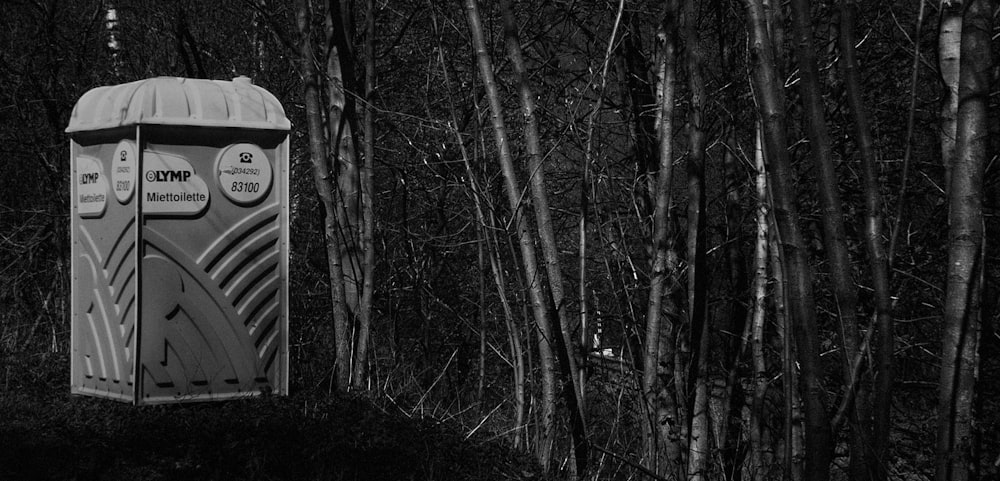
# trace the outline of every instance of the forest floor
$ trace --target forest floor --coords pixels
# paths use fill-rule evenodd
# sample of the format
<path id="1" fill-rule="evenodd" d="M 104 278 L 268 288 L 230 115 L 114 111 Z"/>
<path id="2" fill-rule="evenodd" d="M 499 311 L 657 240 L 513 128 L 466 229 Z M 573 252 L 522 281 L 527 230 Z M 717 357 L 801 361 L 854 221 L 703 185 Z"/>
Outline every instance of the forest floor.
<path id="1" fill-rule="evenodd" d="M 451 426 L 431 420 L 410 418 L 379 406 L 361 396 L 298 393 L 291 396 L 265 396 L 234 401 L 137 407 L 109 400 L 72 396 L 64 389 L 0 390 L 0 480 L 322 480 L 499 480 L 540 478 L 539 472 L 528 456 L 508 450 L 501 441 L 486 434 L 468 435 Z"/>

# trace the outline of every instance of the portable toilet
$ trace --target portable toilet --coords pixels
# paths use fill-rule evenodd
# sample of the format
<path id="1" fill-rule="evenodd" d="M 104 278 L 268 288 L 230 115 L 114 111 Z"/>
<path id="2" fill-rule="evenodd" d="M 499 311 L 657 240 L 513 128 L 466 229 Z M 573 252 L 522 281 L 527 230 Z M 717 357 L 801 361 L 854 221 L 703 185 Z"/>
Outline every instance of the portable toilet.
<path id="1" fill-rule="evenodd" d="M 276 97 L 243 76 L 230 81 L 161 77 L 89 90 L 76 104 L 69 123 L 71 176 L 71 392 L 142 404 L 225 399 L 268 392 L 287 394 L 288 377 L 288 172 L 290 123 Z"/>

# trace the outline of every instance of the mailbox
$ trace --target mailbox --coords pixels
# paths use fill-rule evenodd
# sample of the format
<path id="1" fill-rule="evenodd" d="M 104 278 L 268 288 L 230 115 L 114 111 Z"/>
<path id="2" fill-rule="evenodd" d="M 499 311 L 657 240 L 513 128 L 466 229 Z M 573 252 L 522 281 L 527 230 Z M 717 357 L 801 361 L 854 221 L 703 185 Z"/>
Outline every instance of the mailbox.
<path id="1" fill-rule="evenodd" d="M 290 122 L 275 97 L 243 76 L 230 81 L 161 77 L 90 90 L 79 99 L 69 121 L 71 177 L 71 392 L 142 404 L 224 399 L 268 392 L 288 393 L 288 171 Z"/>

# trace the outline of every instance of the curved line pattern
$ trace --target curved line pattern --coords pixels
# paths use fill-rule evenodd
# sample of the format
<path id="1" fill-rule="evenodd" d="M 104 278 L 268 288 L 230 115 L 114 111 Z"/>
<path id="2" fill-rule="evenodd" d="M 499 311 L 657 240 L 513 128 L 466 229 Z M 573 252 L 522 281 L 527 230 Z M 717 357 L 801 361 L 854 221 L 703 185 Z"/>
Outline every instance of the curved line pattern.
<path id="1" fill-rule="evenodd" d="M 258 238 L 251 239 L 245 247 L 238 250 L 244 254 L 241 256 L 234 255 L 229 257 L 226 261 L 220 264 L 212 277 L 216 279 L 228 269 L 229 273 L 225 275 L 220 283 L 220 287 L 226 288 L 232 280 L 252 262 L 258 257 L 264 254 L 278 253 L 273 248 L 277 241 L 276 237 L 273 232 L 268 238 L 263 236 L 269 233 L 267 231 Z M 230 270 L 229 264 L 234 264 Z"/>
<path id="2" fill-rule="evenodd" d="M 110 251 L 108 258 L 104 263 L 103 267 L 106 271 L 119 246 L 128 233 L 135 222 L 135 217 L 131 217 L 125 226 L 119 233 Z M 119 266 L 116 271 L 120 269 L 121 264 L 123 264 L 128 257 L 128 253 L 126 252 L 119 262 Z M 134 239 L 128 244 L 134 246 Z"/>
<path id="3" fill-rule="evenodd" d="M 106 352 L 97 325 L 98 321 L 105 321 L 105 318 L 99 320 L 95 318 L 94 311 L 96 304 L 95 299 L 100 299 L 100 292 L 96 289 L 98 276 L 97 275 L 97 266 L 90 254 L 85 253 L 80 256 L 82 260 L 84 260 L 94 282 L 93 296 L 86 310 L 87 325 L 89 328 L 90 339 L 93 343 L 94 351 L 97 355 L 98 365 L 100 369 L 100 374 L 99 379 L 106 380 L 108 370 L 105 356 Z M 92 367 L 88 369 L 90 376 L 94 376 Z M 89 358 L 90 354 L 83 354 Z"/>
<path id="4" fill-rule="evenodd" d="M 252 311 L 248 314 L 244 320 L 244 325 L 250 329 L 251 336 L 256 325 L 254 321 L 258 320 L 258 316 L 264 309 L 266 305 L 270 306 L 264 313 L 262 317 L 272 310 L 276 310 L 278 306 L 277 303 L 272 302 L 277 294 L 277 290 L 272 290 L 265 296 L 259 299 Z M 246 306 L 244 306 L 244 309 L 237 309 L 242 313 Z"/>
<path id="5" fill-rule="evenodd" d="M 118 276 L 122 269 L 132 257 L 131 255 L 135 247 L 135 240 L 129 243 L 125 251 L 117 265 L 110 279 L 110 284 L 114 285 Z M 129 273 L 134 275 L 134 269 Z M 109 256 L 109 261 L 111 259 Z"/>
<path id="6" fill-rule="evenodd" d="M 212 336 L 221 341 L 221 347 L 236 372 L 248 375 L 250 379 L 256 378 L 261 368 L 259 363 L 248 359 L 244 353 L 257 353 L 248 332 L 242 328 L 241 316 L 229 302 L 224 301 L 230 298 L 213 280 L 207 272 L 199 269 L 192 269 L 195 263 L 186 254 L 183 248 L 161 233 L 150 229 L 145 232 L 145 239 L 149 247 L 165 258 L 197 286 L 197 290 L 204 294 L 204 302 L 213 304 L 214 310 L 223 318 L 213 322 L 204 322 L 215 318 L 206 314 L 202 307 L 198 313 L 191 312 L 192 322 L 201 325 L 206 325 L 211 328 Z M 196 309 L 187 302 L 182 308 L 187 309 Z M 189 291 L 184 298 L 191 298 L 196 294 Z M 235 347 L 238 352 L 229 352 Z"/>
<path id="7" fill-rule="evenodd" d="M 89 275 L 86 304 L 86 323 L 79 327 L 87 329 L 92 349 L 84 347 L 81 353 L 87 366 L 89 377 L 93 377 L 93 366 L 89 356 L 96 354 L 100 372 L 99 381 L 115 383 L 126 381 L 131 385 L 134 380 L 132 365 L 134 322 L 132 308 L 137 297 L 134 291 L 135 267 L 133 254 L 135 242 L 122 242 L 134 225 L 134 218 L 130 218 L 117 234 L 110 250 L 103 256 L 86 224 L 79 225 L 79 238 L 83 239 L 82 250 L 77 261 L 83 276 Z M 91 390 L 104 391 L 109 390 L 110 386 L 101 387 L 90 385 Z M 110 273 L 107 269 L 117 257 L 114 273 Z M 133 286 L 131 295 L 125 296 L 129 291 L 129 286 Z M 123 379 L 123 372 L 128 372 L 128 379 Z M 118 281 L 119 274 L 125 275 Z M 96 224 L 103 227 L 107 224 Z"/>
<path id="8" fill-rule="evenodd" d="M 119 289 L 114 301 L 115 302 L 116 314 L 122 313 L 119 307 L 122 296 L 129 291 L 125 288 L 131 283 L 135 276 L 135 270 L 131 269 L 125 279 L 121 288 Z M 134 289 L 133 292 L 133 297 L 134 295 Z M 113 285 L 112 288 L 113 291 Z"/>
<path id="9" fill-rule="evenodd" d="M 280 225 L 276 222 L 280 214 L 280 203 L 274 202 L 256 209 L 221 233 L 201 252 L 190 252 L 190 246 L 181 246 L 181 237 L 172 232 L 157 229 L 155 224 L 144 224 L 143 231 L 145 249 L 143 278 L 148 270 L 147 259 L 160 258 L 179 274 L 186 287 L 178 302 L 179 310 L 169 328 L 187 331 L 168 335 L 185 337 L 186 349 L 180 345 L 172 347 L 174 354 L 187 350 L 193 360 L 201 356 L 202 368 L 213 372 L 201 374 L 190 370 L 200 368 L 188 362 L 183 376 L 163 371 L 159 362 L 143 363 L 143 370 L 157 380 L 167 376 L 177 382 L 191 381 L 190 394 L 206 392 L 216 396 L 231 390 L 253 389 L 255 384 L 274 382 L 281 335 L 280 314 L 281 264 Z M 176 392 L 146 391 L 147 399 L 170 397 Z M 203 383 L 193 382 L 209 375 L 207 388 L 198 389 Z M 232 387 L 215 384 L 220 379 Z M 191 351 L 197 348 L 211 353 Z M 222 369 L 224 360 L 229 369 Z"/>
<path id="10" fill-rule="evenodd" d="M 115 337 L 112 332 L 111 318 L 108 313 L 103 297 L 95 286 L 94 292 L 94 296 L 100 315 L 101 323 L 104 330 L 104 334 L 106 335 L 107 345 L 110 346 L 109 352 L 111 357 L 111 365 L 114 371 L 114 375 L 113 382 L 119 382 L 122 378 L 118 355 L 119 353 L 118 345 L 115 341 Z"/>
<path id="11" fill-rule="evenodd" d="M 86 242 L 85 246 L 89 248 L 89 252 L 91 252 L 94 256 L 96 260 L 96 264 L 99 265 L 103 264 L 103 259 L 100 251 L 97 247 L 90 233 L 86 227 L 87 226 L 82 224 L 79 226 L 79 230 L 83 238 Z"/>
<path id="12" fill-rule="evenodd" d="M 257 230 L 272 223 L 278 216 L 280 205 L 276 202 L 265 206 L 262 206 L 255 212 L 235 224 L 227 230 L 219 235 L 216 241 L 211 244 L 205 251 L 196 258 L 197 265 L 203 265 L 208 258 L 212 258 L 205 270 L 212 270 L 220 258 L 233 251 L 233 246 L 240 243 L 247 237 Z"/>
<path id="13" fill-rule="evenodd" d="M 275 249 L 265 253 L 261 258 L 243 268 L 239 276 L 225 290 L 227 294 L 232 300 L 233 305 L 239 305 L 250 289 L 261 281 L 266 274 L 276 271 L 278 263 L 279 252 Z M 231 295 L 236 292 L 235 296 Z"/>
<path id="14" fill-rule="evenodd" d="M 187 323 L 173 323 L 173 329 L 185 330 L 192 324 L 210 350 L 223 352 L 229 365 L 239 373 L 255 373 L 258 367 L 242 355 L 233 355 L 227 346 L 238 346 L 238 351 L 247 352 L 248 342 L 244 340 L 247 336 L 245 332 L 238 331 L 227 319 L 236 319 L 235 312 L 224 303 L 218 300 L 224 298 L 216 287 L 198 271 L 189 269 L 181 262 L 184 258 L 183 250 L 176 244 L 158 233 L 148 232 L 146 236 L 149 251 L 146 258 L 160 258 L 166 263 L 176 268 L 195 284 L 188 288 L 165 318 L 170 321 L 183 311 Z M 205 328 L 210 330 L 211 335 L 206 335 Z M 192 356 L 199 351 L 189 350 Z M 188 333 L 187 338 L 194 338 Z M 208 305 L 214 306 L 206 309 Z"/>

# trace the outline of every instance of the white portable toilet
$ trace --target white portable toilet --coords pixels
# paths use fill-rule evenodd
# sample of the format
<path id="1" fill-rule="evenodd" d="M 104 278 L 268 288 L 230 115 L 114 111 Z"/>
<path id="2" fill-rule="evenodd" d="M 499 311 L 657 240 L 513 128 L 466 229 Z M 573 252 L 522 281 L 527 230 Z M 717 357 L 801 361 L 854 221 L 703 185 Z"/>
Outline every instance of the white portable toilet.
<path id="1" fill-rule="evenodd" d="M 243 76 L 230 81 L 161 77 L 94 89 L 81 96 L 69 121 L 71 177 L 71 247 L 71 392 L 142 404 L 224 399 L 269 392 L 288 393 L 288 172 L 290 123 L 276 97 Z"/>

